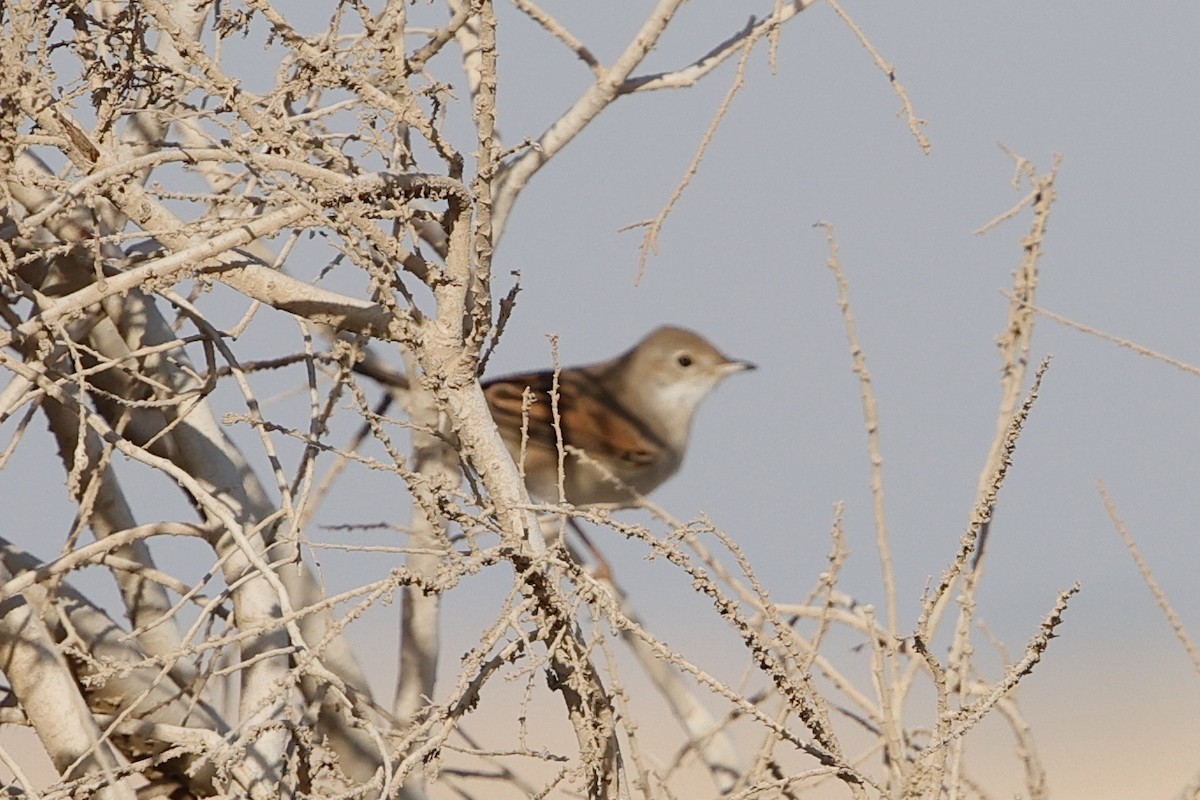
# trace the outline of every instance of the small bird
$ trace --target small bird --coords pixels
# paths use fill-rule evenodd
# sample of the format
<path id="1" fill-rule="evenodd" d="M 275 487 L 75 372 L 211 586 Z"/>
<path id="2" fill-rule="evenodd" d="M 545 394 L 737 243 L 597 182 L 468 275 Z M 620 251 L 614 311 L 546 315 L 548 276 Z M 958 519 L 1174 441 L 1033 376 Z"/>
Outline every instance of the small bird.
<path id="1" fill-rule="evenodd" d="M 727 375 L 756 368 L 751 362 L 726 357 L 700 335 L 682 328 L 665 325 L 651 332 L 629 351 L 609 361 L 563 369 L 559 371 L 557 409 L 565 458 L 563 473 L 564 500 L 576 506 L 630 506 L 672 476 L 681 465 L 694 413 L 700 403 Z M 551 502 L 559 501 L 559 450 L 551 392 L 555 373 L 543 371 L 496 378 L 482 385 L 493 416 L 512 457 L 523 469 L 529 494 Z M 532 403 L 522 400 L 528 388 Z"/>

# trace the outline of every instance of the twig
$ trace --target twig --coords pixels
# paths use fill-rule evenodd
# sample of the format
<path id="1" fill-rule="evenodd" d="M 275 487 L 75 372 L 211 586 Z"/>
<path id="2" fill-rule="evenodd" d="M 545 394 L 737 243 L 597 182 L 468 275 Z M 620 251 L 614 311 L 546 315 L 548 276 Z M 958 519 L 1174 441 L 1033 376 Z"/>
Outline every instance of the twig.
<path id="1" fill-rule="evenodd" d="M 876 65 L 887 76 L 894 91 L 902 103 L 901 113 L 905 115 L 909 129 L 923 152 L 927 155 L 931 152 L 931 144 L 922 129 L 926 121 L 916 117 L 915 111 L 905 87 L 897 78 L 895 68 L 885 60 L 860 27 L 849 15 L 836 0 L 826 0 L 827 3 L 846 24 L 864 48 L 868 51 Z"/>
<path id="2" fill-rule="evenodd" d="M 1144 558 L 1133 536 L 1128 530 L 1103 482 L 1097 480 L 1097 487 L 1109 517 L 1134 561 L 1138 570 L 1160 609 L 1166 617 L 1173 631 L 1192 661 L 1194 668 L 1200 674 L 1200 650 L 1187 632 L 1182 621 L 1154 576 L 1150 567 Z"/>

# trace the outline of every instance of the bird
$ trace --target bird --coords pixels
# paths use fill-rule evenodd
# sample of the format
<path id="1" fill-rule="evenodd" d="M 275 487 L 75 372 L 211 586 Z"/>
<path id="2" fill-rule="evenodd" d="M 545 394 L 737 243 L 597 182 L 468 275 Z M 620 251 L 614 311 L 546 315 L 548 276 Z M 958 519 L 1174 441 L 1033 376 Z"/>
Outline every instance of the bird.
<path id="1" fill-rule="evenodd" d="M 552 369 L 511 375 L 483 381 L 482 386 L 491 414 L 514 461 L 522 468 L 530 495 L 555 504 L 562 500 L 576 507 L 606 506 L 611 508 L 632 507 L 680 469 L 697 407 L 729 375 L 757 368 L 752 362 L 727 357 L 697 332 L 671 325 L 656 328 L 625 353 L 607 361 L 561 369 L 557 376 L 557 401 L 551 400 L 556 377 Z M 556 411 L 564 457 L 561 496 L 559 486 L 559 433 L 555 431 Z"/>

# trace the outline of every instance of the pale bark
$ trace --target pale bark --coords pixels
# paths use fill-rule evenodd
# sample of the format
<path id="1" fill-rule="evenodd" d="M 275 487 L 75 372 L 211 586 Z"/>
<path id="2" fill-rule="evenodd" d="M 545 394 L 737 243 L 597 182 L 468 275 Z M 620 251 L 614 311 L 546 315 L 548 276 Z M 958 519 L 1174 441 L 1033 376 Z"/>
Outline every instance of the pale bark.
<path id="1" fill-rule="evenodd" d="M 649 506 L 655 530 L 594 509 L 534 506 L 492 419 L 477 373 L 513 302 L 493 297 L 492 256 L 522 191 L 546 164 L 623 95 L 694 85 L 737 54 L 736 77 L 653 231 L 665 224 L 743 83 L 750 52 L 778 45 L 779 29 L 812 1 L 764 3 L 767 14 L 713 43 L 698 43 L 694 62 L 655 75 L 637 72 L 677 19 L 682 0 L 659 0 L 626 40 L 599 47 L 528 0 L 513 5 L 589 71 L 588 85 L 539 137 L 505 150 L 499 132 L 499 20 L 488 0 L 450 0 L 435 18 L 424 5 L 392 0 L 366 17 L 363 5 L 336 4 L 313 36 L 267 0 L 212 5 L 186 0 L 62 5 L 27 0 L 4 7 L 0 50 L 14 59 L 0 71 L 0 369 L 0 423 L 12 434 L 0 453 L 0 480 L 12 452 L 38 441 L 35 420 L 49 424 L 76 517 L 63 544 L 41 519 L 11 523 L 34 539 L 0 549 L 0 666 L 12 689 L 3 717 L 36 731 L 61 775 L 53 791 L 128 797 L 143 778 L 153 782 L 146 795 L 424 797 L 442 789 L 480 795 L 468 781 L 495 780 L 522 795 L 569 792 L 594 798 L 680 794 L 673 780 L 697 756 L 717 791 L 735 796 L 805 792 L 816 780 L 840 780 L 851 797 L 915 795 L 944 781 L 968 786 L 962 743 L 982 718 L 996 709 L 1026 750 L 1032 739 L 1010 693 L 1041 657 L 1060 619 L 1066 594 L 1004 677 L 987 682 L 972 672 L 969 643 L 971 583 L 947 662 L 928 652 L 955 583 L 980 577 L 970 564 L 1029 401 L 1018 408 L 1028 350 L 1037 253 L 1029 254 L 1014 304 L 1006 401 L 973 526 L 911 640 L 901 638 L 898 592 L 888 576 L 886 621 L 836 587 L 844 554 L 836 525 L 833 564 L 806 599 L 772 600 L 735 541 L 705 520 L 684 524 Z M 712 674 L 705 654 L 681 654 L 641 622 L 634 606 L 541 529 L 537 511 L 578 516 L 630 538 L 712 602 L 712 624 L 732 630 L 761 689 L 753 694 Z M 318 512 L 334 507 L 353 469 L 381 471 L 411 519 L 386 519 L 397 535 L 386 574 L 331 595 L 320 576 Z M 527 746 L 522 732 L 497 753 L 476 744 L 465 728 L 499 679 L 524 679 L 529 697 L 549 698 L 567 736 L 548 753 Z M 379 702 L 344 633 L 360 614 L 400 596 L 400 667 L 392 703 Z M 460 663 L 441 650 L 445 599 L 485 569 L 510 581 L 501 607 Z M 662 699 L 682 728 L 675 762 L 662 768 L 638 739 L 638 714 Z M 166 572 L 154 556 L 181 535 L 206 548 L 205 576 L 194 585 Z M 112 571 L 128 626 L 73 588 L 82 567 Z M 834 628 L 861 643 L 870 660 L 870 680 L 860 685 L 825 643 Z M 623 639 L 661 697 L 641 702 L 611 645 Z M 841 712 L 887 754 L 881 766 L 846 753 Z M 903 715 L 919 678 L 937 695 L 928 736 Z M 261 44 L 272 78 L 250 73 L 225 49 L 241 36 Z M 162 519 L 147 494 L 168 486 L 187 502 Z M 878 549 L 890 577 L 880 468 L 876 470 Z M 264 398 L 298 386 L 308 404 L 294 415 Z M 469 103 L 469 133 L 446 124 L 446 103 Z M 1045 783 L 1036 756 L 1025 757 L 1032 795 Z M 761 743 L 753 755 L 733 745 L 748 727 Z M 524 726 L 527 700 L 501 711 Z M 877 64 L 881 58 L 856 24 L 845 18 Z M 867 402 L 873 461 L 879 421 Z M 349 445 L 341 439 L 348 418 L 362 433 Z M 551 777 L 523 774 L 530 758 Z M 456 74 L 439 54 L 457 48 Z M 337 544 L 374 553 L 348 535 Z M 1047 191 L 1034 217 L 1044 224 Z"/>

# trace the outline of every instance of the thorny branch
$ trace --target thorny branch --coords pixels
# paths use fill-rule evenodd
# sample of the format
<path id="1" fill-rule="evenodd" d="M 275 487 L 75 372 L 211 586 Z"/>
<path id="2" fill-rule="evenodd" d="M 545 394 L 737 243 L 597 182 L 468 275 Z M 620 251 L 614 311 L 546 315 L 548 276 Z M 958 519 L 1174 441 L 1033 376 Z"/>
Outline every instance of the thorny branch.
<path id="1" fill-rule="evenodd" d="M 826 643 L 846 631 L 878 661 L 884 656 L 927 678 L 945 701 L 949 669 L 928 655 L 932 621 L 909 644 L 898 640 L 893 600 L 886 625 L 837 586 L 846 555 L 839 513 L 828 570 L 801 602 L 774 601 L 738 544 L 706 519 L 682 524 L 647 502 L 654 526 L 626 523 L 601 510 L 533 505 L 491 419 L 477 380 L 482 350 L 513 309 L 513 294 L 494 306 L 492 257 L 515 202 L 534 175 L 620 96 L 692 85 L 738 55 L 736 78 L 655 229 L 669 214 L 746 79 L 751 50 L 768 40 L 774 65 L 782 26 L 813 3 L 783 2 L 672 72 L 638 73 L 684 3 L 660 0 L 625 42 L 599 48 L 527 0 L 514 5 L 583 64 L 590 81 L 567 111 L 524 145 L 506 149 L 499 136 L 499 20 L 490 2 L 454 0 L 448 12 L 391 0 L 379 11 L 346 1 L 317 26 L 264 0 L 70 4 L 23 0 L 0 16 L 0 180 L 0 426 L 0 481 L 29 487 L 21 465 L 29 450 L 57 451 L 73 516 L 65 535 L 43 518 L 13 525 L 27 535 L 0 547 L 0 669 L 8 679 L 0 719 L 33 729 L 57 773 L 48 789 L 0 742 L 0 766 L 29 796 L 250 796 L 427 797 L 435 784 L 467 795 L 503 783 L 525 797 L 567 792 L 597 798 L 680 794 L 692 760 L 723 794 L 747 798 L 839 780 L 853 797 L 893 796 L 923 784 L 927 769 L 994 707 L 1019 721 L 1007 694 L 1040 657 L 1058 621 L 1052 618 L 1001 681 L 962 676 L 972 701 L 955 712 L 942 702 L 937 739 L 924 741 L 898 716 L 910 684 L 881 668 L 862 686 Z M 626 537 L 710 604 L 715 624 L 746 664 L 746 683 L 728 677 L 710 652 L 687 656 L 642 623 L 612 575 L 594 574 L 538 516 L 567 512 Z M 612 644 L 623 640 L 681 723 L 675 767 L 659 771 L 638 682 Z M 443 652 L 443 614 L 461 598 L 491 613 L 458 665 Z M 355 652 L 349 632 L 400 598 L 401 652 Z M 127 624 L 79 589 L 84 568 L 112 575 Z M 886 740 L 887 765 L 854 756 L 847 742 L 860 733 Z M 379 700 L 379 661 L 401 664 L 392 702 Z M 468 727 L 498 718 L 504 745 L 486 748 Z M 764 743 L 752 757 L 733 746 L 749 731 Z M 465 136 L 446 109 L 469 102 Z M 524 697 L 507 705 L 504 681 L 524 681 Z M 461 75 L 438 56 L 459 48 Z"/>

